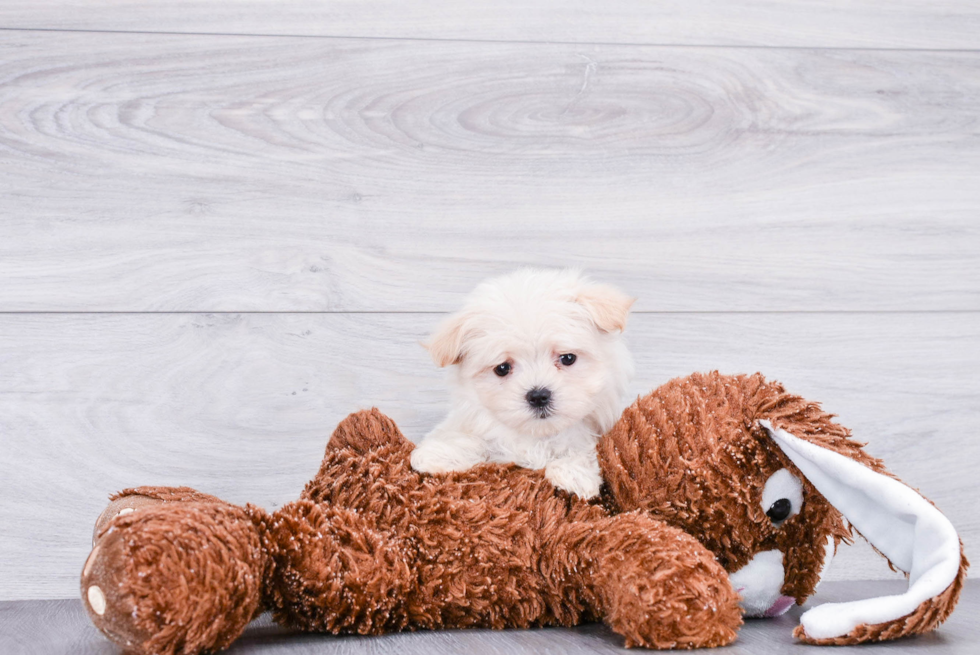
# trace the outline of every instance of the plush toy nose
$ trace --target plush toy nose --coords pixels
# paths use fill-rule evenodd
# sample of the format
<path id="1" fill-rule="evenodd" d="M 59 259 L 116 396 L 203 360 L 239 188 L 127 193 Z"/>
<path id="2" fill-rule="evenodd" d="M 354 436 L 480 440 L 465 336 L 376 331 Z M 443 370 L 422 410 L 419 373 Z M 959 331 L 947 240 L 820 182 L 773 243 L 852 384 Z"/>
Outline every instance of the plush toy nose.
<path id="1" fill-rule="evenodd" d="M 541 409 L 545 407 L 550 403 L 551 396 L 551 392 L 548 388 L 535 387 L 526 393 L 526 400 L 530 406 L 537 409 Z"/>

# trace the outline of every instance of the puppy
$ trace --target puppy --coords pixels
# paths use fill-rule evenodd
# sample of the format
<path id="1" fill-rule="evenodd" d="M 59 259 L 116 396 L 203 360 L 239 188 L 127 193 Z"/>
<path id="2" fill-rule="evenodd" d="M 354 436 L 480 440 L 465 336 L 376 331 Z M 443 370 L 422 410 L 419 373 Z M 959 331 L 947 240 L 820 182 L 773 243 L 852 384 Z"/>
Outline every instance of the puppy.
<path id="1" fill-rule="evenodd" d="M 545 469 L 545 476 L 557 486 L 586 499 L 598 495 L 602 481 L 595 451 L 596 440 L 613 425 L 626 405 L 627 387 L 633 371 L 632 359 L 621 337 L 633 299 L 612 286 L 596 284 L 574 270 L 521 269 L 515 273 L 483 282 L 472 292 L 459 312 L 447 318 L 435 331 L 426 347 L 439 367 L 452 366 L 451 412 L 414 450 L 410 460 L 415 470 L 430 473 L 466 470 L 482 462 L 513 463 L 526 468 Z"/>

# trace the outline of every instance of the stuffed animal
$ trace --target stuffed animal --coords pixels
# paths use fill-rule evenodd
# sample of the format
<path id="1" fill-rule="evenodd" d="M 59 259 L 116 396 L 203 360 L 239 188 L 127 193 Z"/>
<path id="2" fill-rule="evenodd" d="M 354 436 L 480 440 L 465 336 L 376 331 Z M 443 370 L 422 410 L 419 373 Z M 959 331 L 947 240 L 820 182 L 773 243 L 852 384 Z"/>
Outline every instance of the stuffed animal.
<path id="1" fill-rule="evenodd" d="M 805 643 L 849 645 L 931 631 L 950 614 L 959 596 L 967 565 L 959 538 L 948 520 L 925 498 L 893 477 L 818 406 L 757 375 L 732 377 L 712 373 L 673 380 L 630 406 L 597 448 L 605 483 L 601 499 L 589 504 L 553 487 L 541 473 L 507 465 L 483 465 L 463 473 L 428 475 L 413 471 L 408 461 L 413 447 L 377 409 L 356 413 L 343 420 L 330 439 L 320 470 L 297 500 L 272 513 L 255 506 L 238 507 L 188 488 L 143 487 L 118 493 L 97 523 L 95 542 L 81 575 L 82 598 L 95 625 L 114 642 L 138 653 L 198 653 L 225 648 L 264 610 L 283 626 L 308 631 L 367 634 L 424 629 L 569 625 L 599 620 L 624 637 L 627 647 L 680 648 L 719 646 L 735 641 L 743 615 L 774 616 L 813 594 L 829 556 L 855 529 L 910 580 L 903 595 L 819 606 L 804 613 L 794 634 Z"/>

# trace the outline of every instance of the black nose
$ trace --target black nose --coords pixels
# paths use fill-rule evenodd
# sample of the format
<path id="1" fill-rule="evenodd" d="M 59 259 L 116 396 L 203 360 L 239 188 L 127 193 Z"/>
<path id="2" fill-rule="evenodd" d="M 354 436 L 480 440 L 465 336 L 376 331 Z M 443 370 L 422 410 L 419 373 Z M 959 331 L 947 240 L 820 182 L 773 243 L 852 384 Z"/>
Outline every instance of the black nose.
<path id="1" fill-rule="evenodd" d="M 539 409 L 546 407 L 549 403 L 551 398 L 551 391 L 546 388 L 535 387 L 526 393 L 526 401 L 533 407 Z"/>

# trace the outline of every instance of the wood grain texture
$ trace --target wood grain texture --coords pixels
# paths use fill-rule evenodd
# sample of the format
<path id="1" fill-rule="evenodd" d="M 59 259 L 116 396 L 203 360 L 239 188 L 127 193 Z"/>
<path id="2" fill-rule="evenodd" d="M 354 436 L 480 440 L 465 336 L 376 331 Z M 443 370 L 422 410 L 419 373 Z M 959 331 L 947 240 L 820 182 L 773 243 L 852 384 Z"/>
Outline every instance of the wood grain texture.
<path id="1" fill-rule="evenodd" d="M 583 0 L 502 0 L 490 3 L 461 2 L 452 0 L 336 0 L 321 2 L 314 0 L 238 0 L 218 3 L 205 0 L 172 0 L 168 2 L 148 2 L 144 0 L 101 0 L 96 3 L 73 0 L 6 0 L 0 7 L 0 27 L 193 33 L 254 34 L 560 42 L 820 47 L 975 49 L 980 28 L 980 7 L 968 0 L 867 2 L 857 3 L 834 0 L 688 0 L 668 3 L 609 0 L 600 4 Z"/>
<path id="2" fill-rule="evenodd" d="M 228 651 L 228 655 L 337 655 L 351 653 L 367 653 L 373 655 L 448 655 L 462 653 L 477 655 L 581 655 L 599 653 L 636 653 L 622 648 L 622 639 L 599 623 L 570 628 L 495 631 L 483 630 L 419 632 L 378 636 L 337 636 L 288 633 L 278 628 L 266 614 L 255 620 Z M 8 655 L 47 655 L 51 653 L 71 653 L 75 655 L 106 655 L 119 653 L 118 649 L 96 631 L 89 621 L 80 600 L 69 600 L 0 602 L 0 650 Z M 791 633 L 803 611 L 821 603 L 847 601 L 902 592 L 904 582 L 894 581 L 826 582 L 804 607 L 795 607 L 779 618 L 748 621 L 740 630 L 738 640 L 731 646 L 710 651 L 719 655 L 813 655 L 814 648 L 794 642 Z M 886 652 L 890 655 L 973 655 L 980 633 L 980 623 L 976 618 L 980 608 L 980 581 L 970 580 L 966 584 L 958 607 L 947 622 L 935 632 L 900 641 L 834 648 L 833 655 L 865 655 Z"/>
<path id="3" fill-rule="evenodd" d="M 638 311 L 814 310 L 980 310 L 980 52 L 832 51 L 462 43 L 328 39 L 7 32 L 0 42 L 0 311 L 446 311 L 480 279 L 524 264 L 581 266 L 639 296 Z"/>
<path id="4" fill-rule="evenodd" d="M 437 315 L 181 315 L 0 315 L 0 455 L 5 469 L 0 481 L 0 599 L 57 598 L 75 595 L 79 570 L 89 550 L 91 526 L 112 491 L 140 484 L 187 484 L 237 503 L 252 502 L 271 508 L 294 499 L 316 471 L 332 427 L 350 411 L 375 405 L 393 417 L 409 437 L 417 440 L 441 419 L 448 407 L 444 376 L 418 344 L 441 317 Z M 636 394 L 644 393 L 674 376 L 716 368 L 726 372 L 763 371 L 795 392 L 822 402 L 900 476 L 936 502 L 961 532 L 970 558 L 980 561 L 980 524 L 974 507 L 980 486 L 975 473 L 980 444 L 973 436 L 980 421 L 980 324 L 976 314 L 823 314 L 637 315 L 627 331 L 637 363 Z M 859 579 L 889 576 L 883 562 L 866 549 L 845 549 L 830 571 L 833 577 Z"/>

